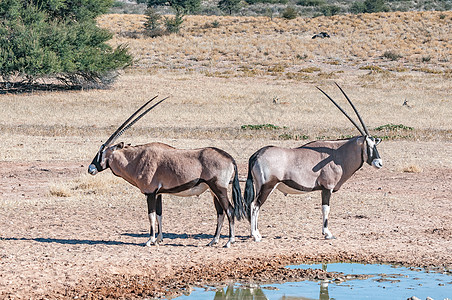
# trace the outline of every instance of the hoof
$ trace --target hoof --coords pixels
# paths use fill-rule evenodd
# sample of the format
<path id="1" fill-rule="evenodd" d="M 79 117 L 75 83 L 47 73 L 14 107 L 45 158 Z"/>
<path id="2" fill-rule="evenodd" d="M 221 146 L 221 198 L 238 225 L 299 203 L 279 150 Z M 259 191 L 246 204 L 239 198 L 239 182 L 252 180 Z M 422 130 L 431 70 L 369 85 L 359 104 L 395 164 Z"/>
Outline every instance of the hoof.
<path id="1" fill-rule="evenodd" d="M 231 242 L 229 241 L 222 247 L 225 248 L 230 248 L 231 246 Z"/>
<path id="2" fill-rule="evenodd" d="M 217 240 L 213 240 L 210 242 L 205 246 L 210 247 L 211 247 L 219 243 L 218 242 Z"/>
<path id="3" fill-rule="evenodd" d="M 144 246 L 150 247 L 154 246 L 158 246 L 159 242 L 158 240 L 154 241 L 153 242 L 150 238 L 146 243 L 146 245 Z"/>
<path id="4" fill-rule="evenodd" d="M 331 240 L 336 239 L 336 237 L 332 235 L 330 236 L 325 236 L 326 241 L 327 240 Z"/>
<path id="5" fill-rule="evenodd" d="M 260 236 L 253 236 L 254 241 L 256 242 L 260 242 L 262 240 L 262 236 L 258 235 Z"/>

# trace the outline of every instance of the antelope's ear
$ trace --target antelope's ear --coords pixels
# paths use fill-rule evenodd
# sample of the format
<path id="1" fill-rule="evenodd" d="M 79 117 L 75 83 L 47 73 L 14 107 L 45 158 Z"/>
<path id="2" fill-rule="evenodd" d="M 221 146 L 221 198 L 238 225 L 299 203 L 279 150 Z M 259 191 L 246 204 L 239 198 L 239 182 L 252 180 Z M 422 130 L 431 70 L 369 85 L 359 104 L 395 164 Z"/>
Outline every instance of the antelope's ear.
<path id="1" fill-rule="evenodd" d="M 377 145 L 383 140 L 381 138 L 375 138 L 375 145 Z"/>
<path id="2" fill-rule="evenodd" d="M 119 143 L 115 145 L 111 148 L 113 151 L 118 150 L 124 148 L 124 142 L 120 142 L 122 143 Z"/>

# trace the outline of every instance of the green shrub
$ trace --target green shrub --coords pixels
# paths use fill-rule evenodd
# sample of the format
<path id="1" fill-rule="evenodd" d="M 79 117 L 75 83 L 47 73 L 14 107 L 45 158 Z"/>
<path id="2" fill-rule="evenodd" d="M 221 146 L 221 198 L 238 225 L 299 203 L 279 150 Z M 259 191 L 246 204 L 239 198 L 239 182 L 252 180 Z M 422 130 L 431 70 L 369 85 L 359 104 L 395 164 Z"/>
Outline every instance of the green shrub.
<path id="1" fill-rule="evenodd" d="M 383 55 L 384 58 L 394 61 L 396 61 L 401 58 L 402 58 L 402 55 L 399 54 L 393 51 L 385 51 Z"/>
<path id="2" fill-rule="evenodd" d="M 218 6 L 221 10 L 226 12 L 230 15 L 232 15 L 232 13 L 238 11 L 240 8 L 240 4 L 241 0 L 220 0 L 218 4 Z"/>
<path id="3" fill-rule="evenodd" d="M 386 12 L 390 10 L 388 6 L 386 5 L 384 0 L 366 0 L 363 2 L 354 2 L 349 9 L 351 13 L 357 14 L 360 13 L 369 13 L 382 12 Z"/>
<path id="4" fill-rule="evenodd" d="M 177 13 L 181 16 L 185 14 L 193 14 L 199 11 L 200 10 L 201 2 L 200 0 L 148 0 L 147 5 L 147 7 L 162 6 L 168 6 L 170 7 Z"/>
<path id="5" fill-rule="evenodd" d="M 241 128 L 243 130 L 274 130 L 281 129 L 281 127 L 271 124 L 262 124 L 254 125 L 248 124 L 250 125 L 242 125 Z M 285 128 L 284 126 L 283 128 Z"/>
<path id="6" fill-rule="evenodd" d="M 246 3 L 251 5 L 256 4 L 262 3 L 273 4 L 287 4 L 288 2 L 288 0 L 245 0 Z"/>
<path id="7" fill-rule="evenodd" d="M 86 1 L 75 6 L 67 6 L 64 1 L 52 0 L 41 0 L 39 6 L 32 2 L 17 0 L 1 2 L 0 9 L 0 79 L 8 82 L 14 77 L 31 84 L 42 78 L 52 78 L 71 86 L 99 87 L 110 84 L 115 77 L 116 70 L 127 66 L 132 62 L 132 58 L 125 46 L 119 46 L 114 49 L 105 43 L 113 37 L 111 33 L 97 26 L 94 18 L 105 12 L 111 4 L 111 0 Z"/>
<path id="8" fill-rule="evenodd" d="M 281 15 L 282 18 L 290 20 L 290 19 L 294 19 L 298 16 L 298 12 L 297 11 L 294 7 L 288 6 L 283 11 Z"/>
<path id="9" fill-rule="evenodd" d="M 297 3 L 297 5 L 304 6 L 321 6 L 326 4 L 325 0 L 299 0 Z"/>
<path id="10" fill-rule="evenodd" d="M 177 12 L 175 16 L 173 17 L 165 17 L 165 21 L 166 31 L 169 33 L 178 33 L 180 30 L 181 26 L 183 22 L 183 17 Z"/>
<path id="11" fill-rule="evenodd" d="M 144 24 L 144 34 L 150 37 L 154 37 L 161 36 L 167 34 L 166 30 L 162 28 L 162 24 L 161 23 L 162 17 L 161 15 L 157 13 L 155 9 L 151 7 L 148 7 L 145 12 L 145 18 L 146 20 Z"/>
<path id="12" fill-rule="evenodd" d="M 359 2 L 357 1 L 352 4 L 349 9 L 350 13 L 357 14 L 364 13 L 366 11 L 366 7 L 364 3 L 365 2 Z"/>
<path id="13" fill-rule="evenodd" d="M 325 16 L 330 16 L 337 15 L 341 11 L 340 7 L 339 7 L 335 5 L 324 5 L 320 7 L 320 9 L 321 13 Z"/>
<path id="14" fill-rule="evenodd" d="M 415 128 L 400 124 L 396 125 L 396 124 L 389 123 L 389 124 L 382 125 L 375 128 L 376 131 L 397 131 L 402 130 L 411 131 Z"/>

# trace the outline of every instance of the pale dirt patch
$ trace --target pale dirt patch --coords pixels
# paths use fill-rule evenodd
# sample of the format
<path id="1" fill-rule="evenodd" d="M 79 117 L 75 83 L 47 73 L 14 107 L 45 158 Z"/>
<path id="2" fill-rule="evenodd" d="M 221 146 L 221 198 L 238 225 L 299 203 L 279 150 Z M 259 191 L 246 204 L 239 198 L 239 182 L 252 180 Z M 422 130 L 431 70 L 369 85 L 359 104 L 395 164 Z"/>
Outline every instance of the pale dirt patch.
<path id="1" fill-rule="evenodd" d="M 398 145 L 394 142 L 387 144 L 383 151 L 388 159 L 387 167 L 377 171 L 366 165 L 332 198 L 330 229 L 337 239 L 326 242 L 321 235 L 321 220 L 320 197 L 318 193 L 284 196 L 280 193 L 272 194 L 263 207 L 260 217 L 260 229 L 263 236 L 262 242 L 256 243 L 249 239 L 249 225 L 246 220 L 236 224 L 237 241 L 230 250 L 221 247 L 227 240 L 227 223 L 223 229 L 221 244 L 217 247 L 205 247 L 212 237 L 216 218 L 210 194 L 206 193 L 198 198 L 178 198 L 164 195 L 164 241 L 161 246 L 149 248 L 143 246 L 147 240 L 148 226 L 144 197 L 134 188 L 121 180 L 117 180 L 107 171 L 92 178 L 103 182 L 98 186 L 85 183 L 87 161 L 31 162 L 0 162 L 2 204 L 0 211 L 0 296 L 8 298 L 56 298 L 80 296 L 99 298 L 108 296 L 132 298 L 180 293 L 178 289 L 192 285 L 233 280 L 245 281 L 292 280 L 299 278 L 321 278 L 329 275 L 322 273 L 289 273 L 281 268 L 286 264 L 316 261 L 347 261 L 395 263 L 416 266 L 452 266 L 452 218 L 450 212 L 450 191 L 452 187 L 452 167 L 448 164 L 435 163 L 435 157 L 426 158 L 419 173 L 402 172 L 400 166 L 412 163 L 406 160 L 396 163 L 390 159 L 398 153 Z M 71 189 L 71 197 L 53 197 L 49 195 L 49 187 L 56 182 Z M 450 151 L 439 143 L 422 143 L 425 149 L 438 149 L 434 155 Z M 246 159 L 239 159 L 240 177 L 246 176 Z M 416 143 L 404 141 L 405 150 L 416 149 Z M 79 187 L 84 179 L 84 188 Z"/>

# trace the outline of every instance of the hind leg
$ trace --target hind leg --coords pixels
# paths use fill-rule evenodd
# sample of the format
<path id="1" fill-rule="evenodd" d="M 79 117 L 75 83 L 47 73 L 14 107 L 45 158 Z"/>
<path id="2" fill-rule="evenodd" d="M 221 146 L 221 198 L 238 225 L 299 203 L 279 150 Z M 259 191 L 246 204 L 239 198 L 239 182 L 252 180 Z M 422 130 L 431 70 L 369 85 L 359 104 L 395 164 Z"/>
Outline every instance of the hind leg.
<path id="1" fill-rule="evenodd" d="M 213 240 L 206 246 L 212 246 L 218 243 L 220 238 L 220 235 L 222 227 L 224 220 L 224 211 L 221 205 L 217 199 L 215 195 L 213 195 L 215 208 L 217 212 L 217 228 L 216 226 L 215 234 Z"/>
<path id="2" fill-rule="evenodd" d="M 259 192 L 256 198 L 251 204 L 250 211 L 251 209 L 251 235 L 254 239 L 257 242 L 261 241 L 262 237 L 258 229 L 258 219 L 260 207 L 261 207 L 268 197 L 273 190 L 275 185 L 275 183 L 270 182 L 263 184 L 259 189 L 255 189 Z"/>
<path id="3" fill-rule="evenodd" d="M 255 239 L 253 240 L 257 242 L 261 241 L 262 237 L 260 233 L 259 233 L 257 221 L 258 221 L 259 207 L 254 200 L 251 204 L 250 211 L 251 209 L 251 236 Z"/>
<path id="4" fill-rule="evenodd" d="M 228 248 L 232 245 L 231 244 L 235 242 L 234 217 L 234 208 L 230 202 L 227 195 L 227 187 L 228 186 L 224 187 L 214 184 L 209 185 L 209 186 L 212 192 L 215 196 L 224 212 L 225 212 L 229 222 L 229 239 L 225 246 L 224 247 Z"/>

